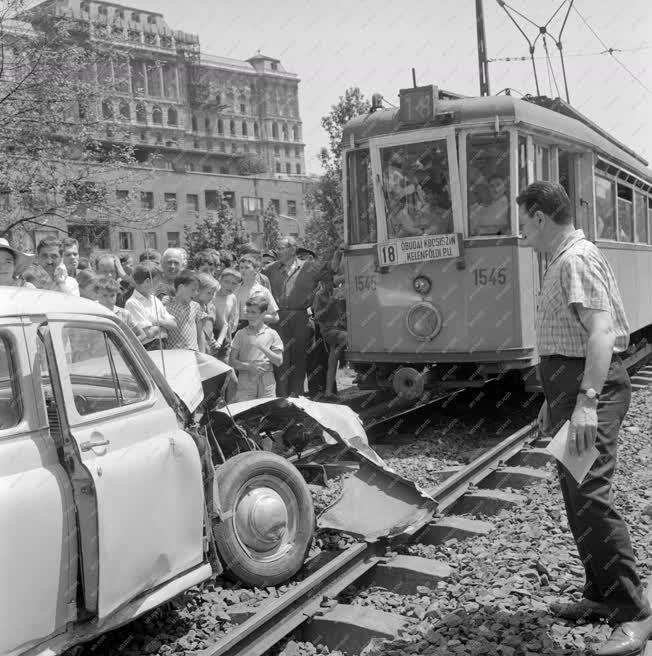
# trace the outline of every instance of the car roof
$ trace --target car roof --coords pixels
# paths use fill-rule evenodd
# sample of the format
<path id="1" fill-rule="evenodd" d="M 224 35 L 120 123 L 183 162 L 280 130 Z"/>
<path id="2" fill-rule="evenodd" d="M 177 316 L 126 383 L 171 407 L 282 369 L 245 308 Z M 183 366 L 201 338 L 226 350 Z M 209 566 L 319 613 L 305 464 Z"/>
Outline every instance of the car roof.
<path id="1" fill-rule="evenodd" d="M 60 292 L 8 286 L 0 286 L 0 317 L 10 317 L 26 315 L 82 314 L 109 317 L 116 317 L 112 312 L 97 302 Z"/>

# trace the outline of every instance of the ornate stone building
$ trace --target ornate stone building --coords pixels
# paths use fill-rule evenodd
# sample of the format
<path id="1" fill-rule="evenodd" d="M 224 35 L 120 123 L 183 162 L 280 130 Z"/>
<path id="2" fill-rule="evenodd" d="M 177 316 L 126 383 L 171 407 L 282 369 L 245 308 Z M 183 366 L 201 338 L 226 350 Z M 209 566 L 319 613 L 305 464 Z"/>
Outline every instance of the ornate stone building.
<path id="1" fill-rule="evenodd" d="M 103 90 L 97 113 L 102 122 L 106 142 L 131 140 L 137 161 L 154 163 L 161 174 L 149 184 L 154 201 L 167 210 L 175 208 L 169 220 L 174 229 L 159 228 L 158 247 L 167 246 L 166 233 L 178 234 L 187 218 L 210 210 L 210 196 L 216 189 L 226 193 L 230 203 L 256 241 L 262 237 L 259 215 L 270 201 L 280 210 L 282 231 L 303 234 L 303 187 L 305 172 L 304 148 L 298 98 L 298 76 L 285 70 L 279 60 L 259 53 L 245 61 L 201 54 L 198 36 L 171 29 L 161 14 L 100 0 L 46 0 L 30 10 L 29 16 L 36 25 L 39 16 L 56 15 L 70 17 L 82 25 L 85 37 L 108 44 L 113 55 L 102 64 L 87 68 L 86 79 Z M 112 237 L 112 247 L 123 250 L 139 250 L 144 240 L 136 236 L 132 239 Z M 183 215 L 188 203 L 193 204 L 192 213 Z"/>

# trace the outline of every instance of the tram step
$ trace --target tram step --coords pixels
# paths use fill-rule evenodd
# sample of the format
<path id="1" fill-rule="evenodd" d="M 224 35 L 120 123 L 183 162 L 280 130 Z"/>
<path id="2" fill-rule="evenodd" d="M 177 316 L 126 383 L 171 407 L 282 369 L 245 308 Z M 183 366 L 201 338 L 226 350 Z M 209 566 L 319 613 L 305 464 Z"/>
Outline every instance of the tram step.
<path id="1" fill-rule="evenodd" d="M 509 466 L 543 467 L 549 462 L 554 461 L 554 457 L 545 448 L 539 447 L 522 449 L 507 462 Z"/>
<path id="2" fill-rule="evenodd" d="M 407 555 L 399 555 L 388 562 L 380 563 L 370 570 L 360 581 L 363 585 L 383 587 L 399 594 L 416 594 L 418 586 L 423 585 L 434 589 L 439 581 L 449 578 L 452 571 L 450 566 L 441 561 Z"/>
<path id="3" fill-rule="evenodd" d="M 370 607 L 345 604 L 338 604 L 320 616 L 315 616 L 301 627 L 301 640 L 327 646 L 331 651 L 338 650 L 349 655 L 357 654 L 364 649 L 373 638 L 390 639 L 396 638 L 401 630 L 414 622 L 408 618 L 398 615 L 377 610 Z"/>
<path id="4" fill-rule="evenodd" d="M 450 539 L 463 540 L 488 534 L 494 529 L 494 525 L 489 522 L 464 517 L 450 516 L 446 516 L 432 522 L 426 526 L 422 533 L 418 537 L 418 542 L 429 545 L 437 545 L 442 544 Z"/>
<path id="5" fill-rule="evenodd" d="M 526 466 L 506 466 L 496 470 L 478 483 L 478 487 L 485 489 L 496 489 L 508 488 L 521 489 L 530 485 L 542 482 L 546 480 L 550 477 L 550 473 L 544 470 Z"/>
<path id="6" fill-rule="evenodd" d="M 494 515 L 500 512 L 501 510 L 510 508 L 522 503 L 526 500 L 525 496 L 520 494 L 507 492 L 500 490 L 483 489 L 468 493 L 462 497 L 452 506 L 450 510 L 452 514 L 463 515 L 488 516 Z"/>

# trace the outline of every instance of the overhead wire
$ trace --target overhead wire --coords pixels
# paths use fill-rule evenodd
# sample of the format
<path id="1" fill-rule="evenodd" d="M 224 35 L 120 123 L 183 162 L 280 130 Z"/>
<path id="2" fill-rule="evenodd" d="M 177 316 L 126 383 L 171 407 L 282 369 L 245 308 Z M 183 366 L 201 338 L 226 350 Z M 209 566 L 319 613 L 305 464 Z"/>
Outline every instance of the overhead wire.
<path id="1" fill-rule="evenodd" d="M 574 6 L 573 8 L 585 25 L 605 49 L 601 54 L 608 54 L 646 91 L 652 95 L 652 90 L 632 71 L 619 59 L 613 54 L 618 50 L 608 46 L 602 38 L 597 33 L 578 9 Z M 646 49 L 649 47 L 647 46 L 639 49 Z"/>

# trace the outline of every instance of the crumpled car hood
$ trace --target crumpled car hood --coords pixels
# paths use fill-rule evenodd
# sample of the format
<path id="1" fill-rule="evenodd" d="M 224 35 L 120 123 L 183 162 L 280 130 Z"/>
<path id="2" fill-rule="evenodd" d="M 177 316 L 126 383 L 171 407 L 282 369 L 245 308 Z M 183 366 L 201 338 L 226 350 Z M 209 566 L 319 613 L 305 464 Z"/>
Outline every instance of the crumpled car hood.
<path id="1" fill-rule="evenodd" d="M 325 444 L 341 444 L 343 448 L 338 450 L 338 458 L 348 461 L 355 460 L 359 467 L 344 477 L 340 496 L 317 517 L 317 527 L 344 532 L 371 542 L 404 534 L 412 534 L 431 520 L 437 504 L 414 483 L 393 471 L 369 445 L 367 437 L 358 415 L 348 407 L 342 405 L 318 403 L 302 397 L 292 398 L 259 399 L 232 404 L 218 411 L 231 416 L 234 420 L 251 418 L 257 414 L 272 416 L 276 413 L 282 413 L 286 419 L 294 413 L 299 422 L 307 416 L 316 422 L 322 429 L 322 438 Z"/>

